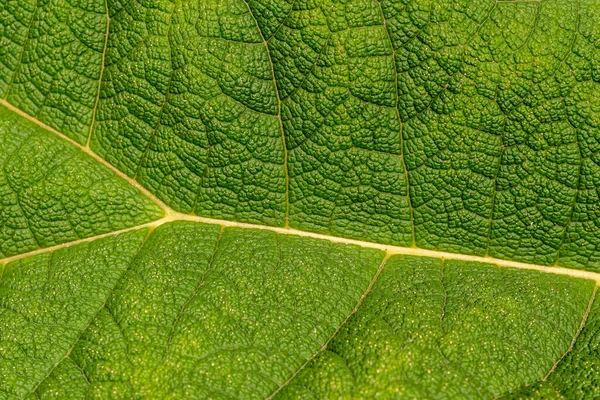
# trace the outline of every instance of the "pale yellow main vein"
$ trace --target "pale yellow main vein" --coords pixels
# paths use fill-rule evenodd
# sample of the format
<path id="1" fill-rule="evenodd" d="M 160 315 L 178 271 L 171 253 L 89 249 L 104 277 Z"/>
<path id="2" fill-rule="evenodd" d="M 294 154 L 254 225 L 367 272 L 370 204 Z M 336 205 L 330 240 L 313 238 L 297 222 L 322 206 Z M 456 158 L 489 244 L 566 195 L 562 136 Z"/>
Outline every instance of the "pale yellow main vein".
<path id="1" fill-rule="evenodd" d="M 149 227 L 153 229 L 163 224 L 175 221 L 187 221 L 219 225 L 224 228 L 233 227 L 249 229 L 256 229 L 272 231 L 280 234 L 293 235 L 325 240 L 335 243 L 339 243 L 381 250 L 389 256 L 396 255 L 410 255 L 422 257 L 439 258 L 445 260 L 455 260 L 493 264 L 499 267 L 507 267 L 568 276 L 592 280 L 600 283 L 600 273 L 552 266 L 551 267 L 481 256 L 468 255 L 416 248 L 412 248 L 368 242 L 297 230 L 295 229 L 269 226 L 208 218 L 184 214 L 170 210 L 162 219 L 137 226 L 78 240 L 1 259 L 0 264 L 4 264 L 30 256 L 69 247 L 84 242 L 89 242 L 101 238 L 143 228 Z"/>
<path id="2" fill-rule="evenodd" d="M 212 224 L 217 224 L 223 227 L 234 227 L 267 230 L 282 234 L 288 234 L 326 240 L 336 243 L 341 243 L 376 249 L 383 251 L 389 256 L 397 254 L 465 261 L 494 264 L 500 267 L 508 267 L 527 270 L 531 270 L 592 280 L 600 283 L 600 273 L 565 268 L 554 266 L 550 267 L 546 266 L 499 259 L 487 256 L 478 256 L 461 254 L 417 248 L 410 248 L 369 242 L 332 236 L 288 228 L 238 222 L 208 218 L 180 213 L 172 209 L 132 178 L 128 176 L 87 148 L 11 105 L 4 100 L 0 99 L 0 104 L 50 132 L 55 134 L 78 148 L 111 170 L 161 207 L 166 216 L 156 221 L 117 231 L 78 240 L 1 259 L 0 264 L 4 265 L 9 262 L 30 256 L 60 249 L 84 242 L 88 242 L 104 237 L 146 227 L 154 228 L 168 222 L 177 221 L 188 221 Z"/>

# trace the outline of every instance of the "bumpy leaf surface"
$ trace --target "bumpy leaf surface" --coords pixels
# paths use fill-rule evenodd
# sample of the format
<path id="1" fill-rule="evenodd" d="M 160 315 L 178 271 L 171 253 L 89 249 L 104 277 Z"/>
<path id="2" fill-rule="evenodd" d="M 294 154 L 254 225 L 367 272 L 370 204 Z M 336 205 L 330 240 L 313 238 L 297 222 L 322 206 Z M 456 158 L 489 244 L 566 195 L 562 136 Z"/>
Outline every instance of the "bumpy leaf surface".
<path id="1" fill-rule="evenodd" d="M 522 398 L 592 398 L 600 396 L 600 303 L 596 297 L 600 259 L 600 4 L 589 0 L 0 0 L 0 398 Z"/>
<path id="2" fill-rule="evenodd" d="M 5 257 L 80 239 L 135 226 L 158 219 L 164 214 L 160 208 L 108 168 L 100 164 L 88 155 L 0 105 L 0 256 Z"/>

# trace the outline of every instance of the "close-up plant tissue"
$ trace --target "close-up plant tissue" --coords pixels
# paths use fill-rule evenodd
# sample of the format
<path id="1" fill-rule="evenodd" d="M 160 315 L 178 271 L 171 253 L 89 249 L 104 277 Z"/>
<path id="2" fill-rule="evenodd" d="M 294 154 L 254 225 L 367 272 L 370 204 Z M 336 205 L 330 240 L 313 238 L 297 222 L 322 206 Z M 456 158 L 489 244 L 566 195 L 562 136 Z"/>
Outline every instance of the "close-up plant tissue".
<path id="1" fill-rule="evenodd" d="M 0 0 L 0 399 L 600 399 L 600 301 L 596 295 L 600 274 L 600 1 L 587 0 Z"/>

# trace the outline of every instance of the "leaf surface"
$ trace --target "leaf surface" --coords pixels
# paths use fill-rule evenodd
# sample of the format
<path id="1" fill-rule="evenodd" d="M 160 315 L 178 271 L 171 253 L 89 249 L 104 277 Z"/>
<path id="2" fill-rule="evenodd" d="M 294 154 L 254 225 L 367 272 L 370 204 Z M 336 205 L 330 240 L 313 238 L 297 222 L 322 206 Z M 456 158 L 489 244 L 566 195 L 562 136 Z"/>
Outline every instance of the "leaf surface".
<path id="1" fill-rule="evenodd" d="M 600 312 L 596 293 L 600 267 L 600 10 L 596 1 L 288 0 L 0 0 L 0 398 L 567 398 L 593 398 L 600 393 L 597 343 Z"/>
<path id="2" fill-rule="evenodd" d="M 162 218 L 163 211 L 153 202 L 108 168 L 73 146 L 4 107 L 0 105 L 0 189 L 2 198 L 0 208 L 0 257 L 7 257 L 98 235 L 136 226 Z"/>

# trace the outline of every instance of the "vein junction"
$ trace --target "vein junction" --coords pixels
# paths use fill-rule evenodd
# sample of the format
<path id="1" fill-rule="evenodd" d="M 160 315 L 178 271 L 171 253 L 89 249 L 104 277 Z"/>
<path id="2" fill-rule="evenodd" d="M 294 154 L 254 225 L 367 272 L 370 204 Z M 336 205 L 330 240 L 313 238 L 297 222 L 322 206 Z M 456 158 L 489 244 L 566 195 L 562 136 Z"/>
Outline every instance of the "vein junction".
<path id="1" fill-rule="evenodd" d="M 285 228 L 209 218 L 185 214 L 175 211 L 146 189 L 138 182 L 122 172 L 96 154 L 89 148 L 78 143 L 29 115 L 16 108 L 5 100 L 0 99 L 0 104 L 50 132 L 60 137 L 101 163 L 153 201 L 164 211 L 165 215 L 162 219 L 121 230 L 68 242 L 58 245 L 0 259 L 2 265 L 33 255 L 52 251 L 68 247 L 84 242 L 89 242 L 104 237 L 147 227 L 154 228 L 166 223 L 178 220 L 212 224 L 217 224 L 223 227 L 237 227 L 251 229 L 259 229 L 273 231 L 278 233 L 327 240 L 337 243 L 343 243 L 382 250 L 389 255 L 399 254 L 487 263 L 495 264 L 501 267 L 507 267 L 532 270 L 587 279 L 600 282 L 600 273 L 564 268 L 555 266 L 551 267 L 501 259 L 485 256 L 477 256 L 424 249 L 412 247 L 405 247 L 381 244 L 326 235 L 289 228 Z"/>

